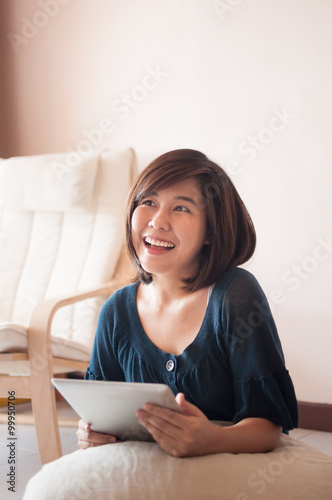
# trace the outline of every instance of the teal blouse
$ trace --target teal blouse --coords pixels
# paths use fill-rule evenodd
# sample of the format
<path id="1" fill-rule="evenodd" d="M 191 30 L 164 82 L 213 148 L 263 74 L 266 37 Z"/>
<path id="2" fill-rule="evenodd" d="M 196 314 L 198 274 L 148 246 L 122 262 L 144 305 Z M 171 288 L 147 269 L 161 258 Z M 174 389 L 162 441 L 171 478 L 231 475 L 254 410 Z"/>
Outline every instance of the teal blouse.
<path id="1" fill-rule="evenodd" d="M 187 400 L 199 407 L 209 419 L 236 422 L 249 417 L 265 418 L 281 426 L 285 432 L 297 426 L 298 416 L 296 398 L 292 381 L 286 368 L 279 336 L 266 297 L 254 276 L 246 270 L 234 267 L 227 272 L 214 286 L 201 327 L 195 339 L 181 354 L 176 356 L 161 350 L 148 338 L 141 324 L 136 305 L 137 282 L 117 291 L 105 302 L 100 314 L 90 363 L 85 375 L 86 379 L 97 380 L 160 383 L 167 384 L 175 394 L 183 392 Z"/>

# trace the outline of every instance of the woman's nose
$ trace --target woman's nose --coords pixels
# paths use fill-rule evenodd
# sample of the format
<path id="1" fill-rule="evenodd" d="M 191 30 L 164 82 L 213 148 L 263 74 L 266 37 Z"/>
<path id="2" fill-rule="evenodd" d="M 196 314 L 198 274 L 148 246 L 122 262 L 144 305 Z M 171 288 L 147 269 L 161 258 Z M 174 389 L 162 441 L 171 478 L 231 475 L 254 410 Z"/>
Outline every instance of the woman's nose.
<path id="1" fill-rule="evenodd" d="M 148 222 L 148 226 L 154 229 L 159 230 L 161 229 L 166 231 L 169 230 L 169 223 L 167 219 L 166 215 L 159 211 L 154 215 L 154 217 Z"/>

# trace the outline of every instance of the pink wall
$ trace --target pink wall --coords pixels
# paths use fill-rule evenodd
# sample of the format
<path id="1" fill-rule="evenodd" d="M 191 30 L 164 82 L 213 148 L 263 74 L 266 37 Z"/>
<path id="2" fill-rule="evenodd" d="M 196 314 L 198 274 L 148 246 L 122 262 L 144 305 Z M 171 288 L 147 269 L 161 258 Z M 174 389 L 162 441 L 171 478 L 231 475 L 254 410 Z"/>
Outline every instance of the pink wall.
<path id="1" fill-rule="evenodd" d="M 99 147 L 106 148 L 131 146 L 136 150 L 140 167 L 162 152 L 180 147 L 200 148 L 228 171 L 250 211 L 258 231 L 258 244 L 255 256 L 248 266 L 258 279 L 270 300 L 283 345 L 288 367 L 292 374 L 300 400 L 332 404 L 331 388 L 327 381 L 332 380 L 330 353 L 332 349 L 331 280 L 332 264 L 331 235 L 331 133 L 332 43 L 331 30 L 332 2 L 325 1 L 318 4 L 310 0 L 266 0 L 216 2 L 209 0 L 0 0 L 0 15 L 4 27 L 1 40 L 1 68 L 0 91 L 3 108 L 0 118 L 0 156 L 22 155 L 78 149 L 106 120 L 115 126 L 104 129 Z M 323 241 L 327 248 L 321 261 L 315 260 L 317 246 Z M 153 80 L 151 72 L 159 73 Z"/>
<path id="2" fill-rule="evenodd" d="M 14 66 L 15 60 L 13 57 L 13 52 L 11 48 L 6 35 L 8 27 L 11 25 L 11 4 L 8 2 L 0 2 L 0 9 L 1 28 L 0 33 L 0 66 L 1 70 L 0 85 L 0 155 L 4 157 L 10 156 L 19 150 L 17 137 L 15 137 L 15 126 L 18 121 L 18 112 L 16 100 L 16 92 L 14 76 Z"/>
<path id="3" fill-rule="evenodd" d="M 1 44 L 1 56 L 4 60 L 5 76 L 1 90 L 1 97 L 5 110 L 1 118 L 2 136 L 1 147 L 3 156 L 36 154 L 62 150 L 75 139 L 75 112 L 80 100 L 80 83 L 85 71 L 82 67 L 83 59 L 80 54 L 79 38 L 83 27 L 75 27 L 81 6 L 78 2 L 66 0 L 26 0 L 22 2 L 1 2 L 1 15 L 4 19 Z M 85 70 L 88 74 L 88 65 Z"/>

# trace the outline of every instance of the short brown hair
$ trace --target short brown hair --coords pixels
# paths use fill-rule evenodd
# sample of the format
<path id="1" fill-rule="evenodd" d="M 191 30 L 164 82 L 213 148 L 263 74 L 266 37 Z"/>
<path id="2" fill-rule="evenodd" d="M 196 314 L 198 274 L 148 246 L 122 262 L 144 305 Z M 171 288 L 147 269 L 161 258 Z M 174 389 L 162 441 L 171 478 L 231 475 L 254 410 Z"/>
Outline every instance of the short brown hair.
<path id="1" fill-rule="evenodd" d="M 209 238 L 209 244 L 204 245 L 201 251 L 198 274 L 184 281 L 186 290 L 194 291 L 212 284 L 218 280 L 231 267 L 243 264 L 253 255 L 256 244 L 256 234 L 252 220 L 232 181 L 220 166 L 208 159 L 206 155 L 198 151 L 189 149 L 178 149 L 164 154 L 155 159 L 141 172 L 132 188 L 128 198 L 126 214 L 126 240 L 129 254 L 137 272 L 136 280 L 146 283 L 152 282 L 152 276 L 142 268 L 135 251 L 132 240 L 132 215 L 141 200 L 152 192 L 156 192 L 187 179 L 195 179 L 200 187 L 207 221 L 207 234 Z"/>

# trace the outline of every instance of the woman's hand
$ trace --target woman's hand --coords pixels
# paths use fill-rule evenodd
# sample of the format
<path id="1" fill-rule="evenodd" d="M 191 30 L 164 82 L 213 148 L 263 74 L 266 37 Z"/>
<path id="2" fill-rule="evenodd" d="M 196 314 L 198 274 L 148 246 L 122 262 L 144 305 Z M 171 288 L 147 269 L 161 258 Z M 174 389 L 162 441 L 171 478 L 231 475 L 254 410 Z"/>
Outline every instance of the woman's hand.
<path id="1" fill-rule="evenodd" d="M 89 424 L 80 419 L 78 425 L 78 429 L 76 433 L 78 440 L 78 447 L 81 449 L 86 449 L 92 447 L 99 446 L 107 444 L 114 443 L 117 441 L 116 437 L 111 435 L 92 431 Z"/>
<path id="2" fill-rule="evenodd" d="M 214 441 L 217 437 L 218 429 L 196 406 L 186 401 L 184 394 L 180 393 L 175 397 L 177 402 L 183 411 L 183 414 L 161 407 L 147 403 L 142 410 L 138 410 L 137 415 L 141 424 L 149 431 L 157 443 L 162 447 L 164 451 L 173 456 L 180 457 L 203 455 L 213 452 Z"/>

